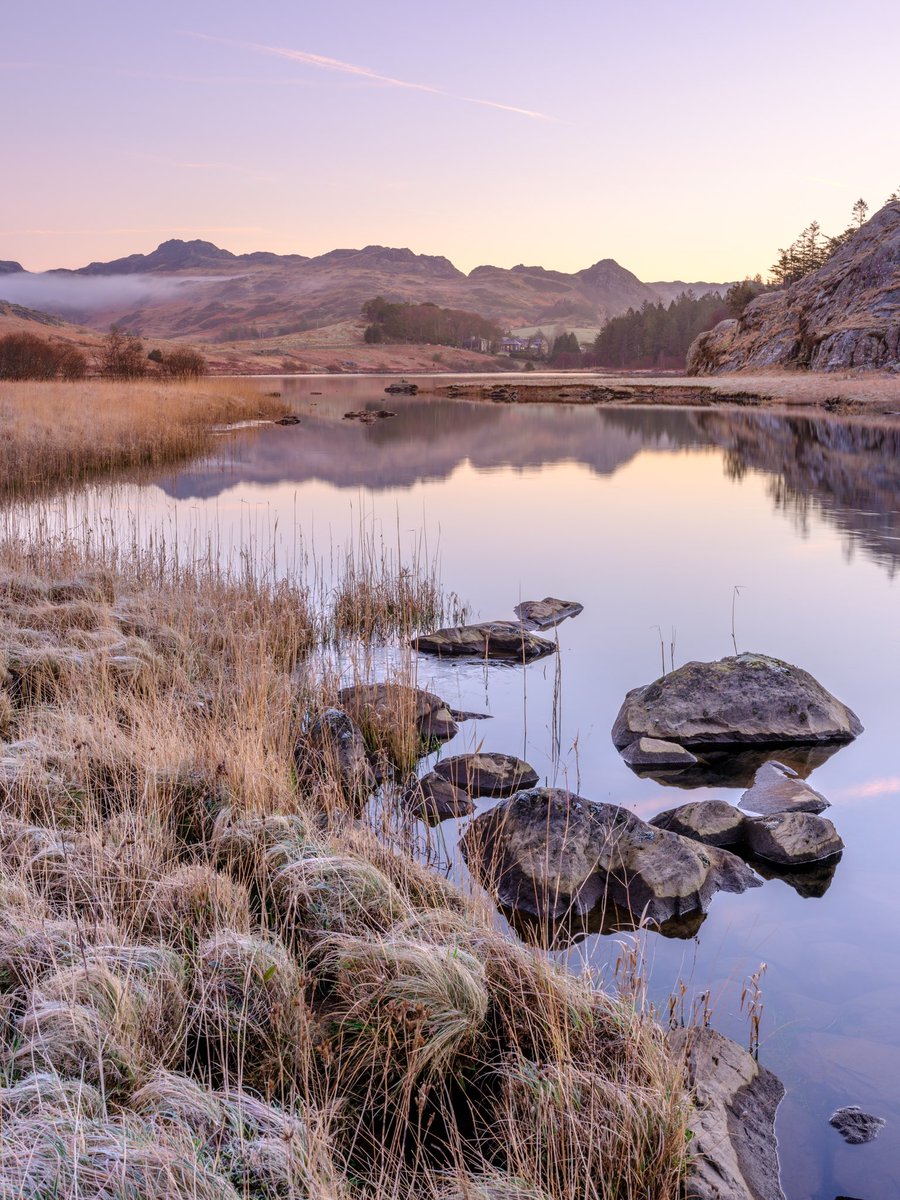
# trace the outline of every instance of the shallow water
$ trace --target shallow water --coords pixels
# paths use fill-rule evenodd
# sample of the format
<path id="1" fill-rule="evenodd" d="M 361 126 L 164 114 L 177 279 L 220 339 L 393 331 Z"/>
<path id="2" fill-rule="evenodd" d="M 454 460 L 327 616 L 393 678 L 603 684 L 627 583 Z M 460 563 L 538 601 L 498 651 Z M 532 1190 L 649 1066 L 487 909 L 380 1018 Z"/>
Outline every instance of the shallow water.
<path id="1" fill-rule="evenodd" d="M 900 975 L 898 859 L 900 852 L 900 688 L 900 429 L 764 412 L 495 405 L 383 396 L 380 381 L 302 378 L 279 383 L 302 417 L 301 426 L 255 430 L 230 443 L 228 454 L 147 480 L 91 488 L 57 505 L 57 520 L 105 525 L 112 536 L 161 530 L 184 547 L 231 556 L 243 545 L 285 571 L 306 553 L 326 578 L 334 555 L 368 523 L 410 552 L 439 555 L 441 580 L 483 618 L 511 617 L 516 602 L 550 594 L 583 602 L 584 613 L 558 627 L 560 656 L 524 668 L 418 661 L 419 680 L 461 708 L 490 710 L 493 721 L 465 725 L 448 752 L 483 747 L 522 755 L 551 783 L 566 784 L 586 797 L 627 805 L 643 817 L 702 796 L 739 800 L 740 788 L 675 789 L 631 774 L 610 743 L 609 731 L 625 691 L 659 675 L 661 650 L 677 664 L 750 649 L 772 654 L 804 666 L 861 716 L 866 733 L 816 767 L 810 782 L 833 802 L 829 813 L 847 847 L 825 894 L 807 898 L 778 878 L 741 896 L 718 895 L 694 937 L 590 933 L 557 954 L 573 965 L 609 970 L 622 942 L 639 941 L 647 955 L 650 995 L 662 1005 L 681 979 L 688 985 L 686 1005 L 708 988 L 715 1026 L 746 1044 L 750 1028 L 739 998 L 748 977 L 765 962 L 760 1058 L 783 1078 L 788 1090 L 778 1120 L 784 1187 L 789 1200 L 834 1200 L 836 1194 L 878 1200 L 900 1194 Z M 847 1147 L 826 1122 L 834 1107 L 856 1103 L 888 1120 L 887 1128 L 869 1146 Z M 452 874 L 466 876 L 456 842 L 464 822 L 450 821 L 432 835 Z M 340 419 L 344 411 L 367 406 L 394 410 L 397 416 L 368 425 Z"/>

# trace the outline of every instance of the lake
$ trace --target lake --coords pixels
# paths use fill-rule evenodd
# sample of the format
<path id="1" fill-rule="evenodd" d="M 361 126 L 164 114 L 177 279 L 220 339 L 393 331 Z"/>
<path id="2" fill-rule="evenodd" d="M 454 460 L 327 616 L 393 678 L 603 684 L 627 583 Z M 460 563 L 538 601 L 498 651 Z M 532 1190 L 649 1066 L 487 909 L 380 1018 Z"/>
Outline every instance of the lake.
<path id="1" fill-rule="evenodd" d="M 740 410 L 494 404 L 383 396 L 384 380 L 305 377 L 273 381 L 294 404 L 302 424 L 232 434 L 220 454 L 155 477 L 91 486 L 52 503 L 56 523 L 86 523 L 112 537 L 161 537 L 232 560 L 243 550 L 286 572 L 304 557 L 325 582 L 339 553 L 366 528 L 404 554 L 438 559 L 444 589 L 458 593 L 480 619 L 510 618 L 518 601 L 553 595 L 582 602 L 584 613 L 558 627 L 560 655 L 524 668 L 418 659 L 418 680 L 459 707 L 491 712 L 492 721 L 466 724 L 444 753 L 483 748 L 521 755 L 549 782 L 625 806 L 643 817 L 703 796 L 739 801 L 741 787 L 673 788 L 633 775 L 610 743 L 610 728 L 626 690 L 659 676 L 662 662 L 717 659 L 738 649 L 775 655 L 802 666 L 860 715 L 866 732 L 817 766 L 809 781 L 833 803 L 828 814 L 847 846 L 835 873 L 812 887 L 775 878 L 741 896 L 718 894 L 692 936 L 587 932 L 552 952 L 571 966 L 610 974 L 622 943 L 640 945 L 651 998 L 667 1013 L 667 998 L 685 982 L 687 1007 L 708 990 L 714 1026 L 747 1045 L 750 1023 L 739 1002 L 746 983 L 764 962 L 760 1057 L 788 1087 L 777 1121 L 784 1186 L 789 1200 L 881 1199 L 900 1194 L 900 886 L 900 618 L 900 425 Z M 889 1122 L 875 1143 L 847 1147 L 827 1122 L 833 1109 L 855 1103 Z M 431 833 L 435 857 L 460 881 L 469 883 L 457 844 L 466 821 L 447 821 Z M 368 407 L 397 413 L 369 425 L 342 419 L 345 411 Z"/>

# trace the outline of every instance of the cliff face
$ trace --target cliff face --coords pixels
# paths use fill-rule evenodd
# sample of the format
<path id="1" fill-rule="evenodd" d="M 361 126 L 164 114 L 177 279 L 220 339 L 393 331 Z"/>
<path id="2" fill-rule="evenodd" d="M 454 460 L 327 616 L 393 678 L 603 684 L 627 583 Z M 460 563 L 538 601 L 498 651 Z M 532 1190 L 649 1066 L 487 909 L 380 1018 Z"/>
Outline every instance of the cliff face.
<path id="1" fill-rule="evenodd" d="M 851 368 L 900 370 L 900 201 L 886 205 L 852 237 L 824 266 L 782 291 L 764 294 L 750 304 L 738 320 L 725 321 L 696 339 L 689 352 L 687 368 L 690 375 L 715 374 L 749 368 L 779 367 L 827 371 Z"/>

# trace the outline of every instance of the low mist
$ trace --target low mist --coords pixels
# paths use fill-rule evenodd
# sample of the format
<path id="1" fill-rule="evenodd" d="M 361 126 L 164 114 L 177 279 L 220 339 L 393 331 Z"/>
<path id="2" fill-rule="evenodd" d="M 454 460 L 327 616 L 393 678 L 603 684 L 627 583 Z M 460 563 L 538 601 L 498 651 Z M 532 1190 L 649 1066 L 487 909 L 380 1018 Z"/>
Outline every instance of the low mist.
<path id="1" fill-rule="evenodd" d="M 0 299 L 38 310 L 69 317 L 109 310 L 128 309 L 145 303 L 171 300 L 193 289 L 213 282 L 222 283 L 224 277 L 189 277 L 169 278 L 148 274 L 134 274 L 122 276 L 83 276 L 50 272 L 42 273 L 19 272 L 0 276 Z"/>

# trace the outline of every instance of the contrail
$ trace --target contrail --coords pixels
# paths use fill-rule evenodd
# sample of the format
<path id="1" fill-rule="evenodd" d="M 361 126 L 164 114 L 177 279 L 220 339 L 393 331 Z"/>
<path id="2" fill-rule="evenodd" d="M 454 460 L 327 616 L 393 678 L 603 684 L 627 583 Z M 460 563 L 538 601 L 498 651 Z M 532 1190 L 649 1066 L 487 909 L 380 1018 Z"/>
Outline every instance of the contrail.
<path id="1" fill-rule="evenodd" d="M 321 69 L 343 73 L 384 85 L 422 92 L 508 112 L 535 120 L 556 122 L 560 119 L 540 112 L 489 100 L 456 94 L 427 84 L 409 81 L 382 74 L 367 67 L 349 63 L 329 57 L 309 52 L 248 42 L 235 42 L 205 34 L 193 34 L 189 35 L 200 39 L 233 45 Z"/>

